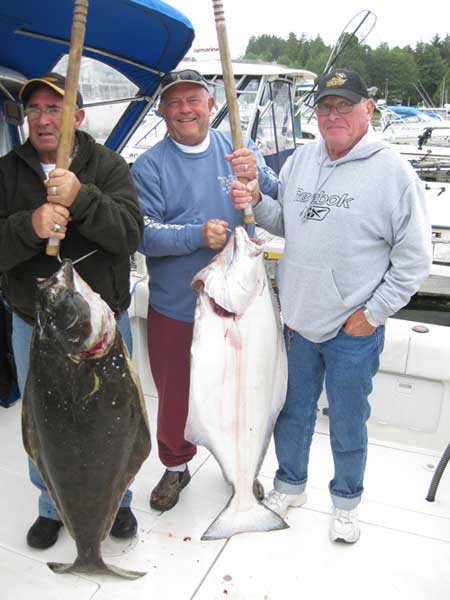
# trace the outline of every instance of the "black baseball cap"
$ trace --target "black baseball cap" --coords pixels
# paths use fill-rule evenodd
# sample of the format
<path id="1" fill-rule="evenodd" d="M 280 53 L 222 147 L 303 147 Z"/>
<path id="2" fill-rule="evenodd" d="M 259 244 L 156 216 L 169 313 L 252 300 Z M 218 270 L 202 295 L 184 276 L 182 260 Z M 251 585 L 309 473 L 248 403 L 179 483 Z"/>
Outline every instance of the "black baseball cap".
<path id="1" fill-rule="evenodd" d="M 63 75 L 55 72 L 45 73 L 42 77 L 29 79 L 22 87 L 19 92 L 19 98 L 26 104 L 32 92 L 37 89 L 43 87 L 48 87 L 62 96 L 64 96 L 64 94 L 66 79 Z M 77 91 L 76 105 L 81 109 L 83 105 L 83 98 L 80 92 Z"/>
<path id="2" fill-rule="evenodd" d="M 315 93 L 314 105 L 322 98 L 326 96 L 339 96 L 356 103 L 363 98 L 369 98 L 369 94 L 367 89 L 367 85 L 357 72 L 348 68 L 335 68 L 329 73 L 320 78 L 317 85 L 317 89 Z"/>
<path id="3" fill-rule="evenodd" d="M 169 88 L 182 83 L 190 83 L 198 85 L 209 91 L 207 80 L 197 71 L 192 69 L 184 69 L 186 70 L 174 71 L 165 74 L 161 79 L 161 89 L 159 93 L 161 97 Z"/>

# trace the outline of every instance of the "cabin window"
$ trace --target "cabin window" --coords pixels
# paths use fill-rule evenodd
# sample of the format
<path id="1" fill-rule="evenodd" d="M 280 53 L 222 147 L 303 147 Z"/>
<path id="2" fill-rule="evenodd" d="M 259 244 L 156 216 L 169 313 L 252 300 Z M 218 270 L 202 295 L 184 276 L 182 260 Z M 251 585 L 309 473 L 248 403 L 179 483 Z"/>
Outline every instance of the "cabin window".
<path id="1" fill-rule="evenodd" d="M 6 123 L 3 111 L 0 106 L 0 156 L 3 156 L 9 152 L 12 148 L 11 142 L 10 138 L 8 134 L 8 127 Z"/>
<path id="2" fill-rule="evenodd" d="M 83 96 L 86 116 L 81 128 L 89 133 L 100 143 L 104 143 L 115 126 L 129 105 L 128 101 L 120 101 L 135 96 L 138 90 L 137 86 L 120 73 L 108 65 L 83 56 L 80 69 L 79 88 Z M 68 57 L 66 54 L 57 64 L 53 70 L 65 74 L 68 66 Z"/>
<path id="3" fill-rule="evenodd" d="M 257 93 L 260 83 L 260 78 L 252 77 L 247 77 L 240 80 L 236 76 L 236 88 L 239 105 L 239 113 L 241 124 L 243 134 L 251 137 L 250 126 L 253 121 L 254 117 L 256 93 Z M 226 131 L 230 130 L 229 118 L 228 111 L 225 116 L 221 119 L 220 124 L 215 124 L 219 130 Z M 217 90 L 216 94 L 220 94 Z M 223 94 L 225 93 L 223 89 Z"/>
<path id="4" fill-rule="evenodd" d="M 295 146 L 294 138 L 292 108 L 291 93 L 292 88 L 290 82 L 280 81 L 269 82 L 265 89 L 261 104 L 263 108 L 260 112 L 261 116 L 258 125 L 256 138 L 264 154 L 272 154 L 277 152 L 292 151 Z"/>

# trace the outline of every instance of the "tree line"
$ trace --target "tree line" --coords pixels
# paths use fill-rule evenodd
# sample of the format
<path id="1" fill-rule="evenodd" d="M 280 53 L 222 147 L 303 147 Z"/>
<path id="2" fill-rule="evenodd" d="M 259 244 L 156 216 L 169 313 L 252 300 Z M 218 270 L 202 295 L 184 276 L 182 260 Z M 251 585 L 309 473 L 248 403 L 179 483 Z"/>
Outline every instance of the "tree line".
<path id="1" fill-rule="evenodd" d="M 390 48 L 385 42 L 374 49 L 365 44 L 360 44 L 356 36 L 345 33 L 343 43 L 345 49 L 336 61 L 335 66 L 349 67 L 358 71 L 370 87 L 375 86 L 378 90 L 375 97 L 387 100 L 388 103 L 400 103 L 413 106 L 423 104 L 423 97 L 427 95 L 435 107 L 450 102 L 450 33 L 443 38 L 436 34 L 429 43 L 418 42 L 414 49 L 410 46 Z M 278 63 L 293 68 L 303 68 L 314 72 L 319 75 L 323 72 L 333 47 L 325 44 L 320 36 L 310 40 L 303 32 L 299 37 L 293 32 L 285 39 L 272 35 L 252 36 L 249 40 L 244 58 Z"/>

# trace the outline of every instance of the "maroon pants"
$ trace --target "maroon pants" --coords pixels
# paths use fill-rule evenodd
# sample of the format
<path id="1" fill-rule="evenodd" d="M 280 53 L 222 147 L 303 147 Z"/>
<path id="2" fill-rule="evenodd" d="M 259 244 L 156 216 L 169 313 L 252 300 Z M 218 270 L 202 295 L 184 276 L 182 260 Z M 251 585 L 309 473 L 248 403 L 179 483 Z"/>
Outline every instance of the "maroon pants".
<path id="1" fill-rule="evenodd" d="M 175 320 L 164 316 L 149 307 L 147 323 L 149 359 L 152 374 L 158 394 L 157 436 L 159 456 L 162 463 L 167 467 L 180 465 L 192 459 L 196 452 L 196 446 L 184 439 L 184 432 L 188 411 L 190 372 L 190 352 L 193 330 L 193 324 Z"/>

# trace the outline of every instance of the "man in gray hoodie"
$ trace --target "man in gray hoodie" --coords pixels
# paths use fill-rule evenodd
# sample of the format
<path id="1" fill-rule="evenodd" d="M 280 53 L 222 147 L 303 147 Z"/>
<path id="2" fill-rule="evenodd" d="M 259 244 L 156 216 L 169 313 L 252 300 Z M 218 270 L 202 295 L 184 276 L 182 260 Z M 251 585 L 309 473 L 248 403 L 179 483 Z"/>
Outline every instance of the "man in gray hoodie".
<path id="1" fill-rule="evenodd" d="M 367 452 L 367 420 L 370 414 L 368 399 L 384 342 L 384 325 L 387 319 L 406 304 L 428 274 L 431 262 L 431 231 L 425 204 L 424 186 L 408 163 L 375 135 L 369 125 L 375 106 L 361 77 L 351 69 L 337 68 L 319 80 L 314 99 L 321 139 L 298 149 L 286 162 L 280 174 L 280 189 L 276 200 L 260 193 L 256 180 L 247 186 L 237 181 L 232 186 L 234 208 L 241 209 L 251 200 L 258 224 L 274 234 L 285 237 L 285 251 L 279 267 L 279 288 L 288 357 L 289 376 L 286 402 L 276 424 L 274 435 L 279 467 L 274 478 L 274 488 L 263 501 L 283 517 L 290 506 L 300 506 L 305 502 L 309 455 L 316 417 L 318 400 L 325 380 L 329 409 L 330 438 L 336 474 L 329 484 L 333 507 L 329 533 L 331 541 L 356 542 L 360 534 L 356 510 L 362 495 Z"/>

